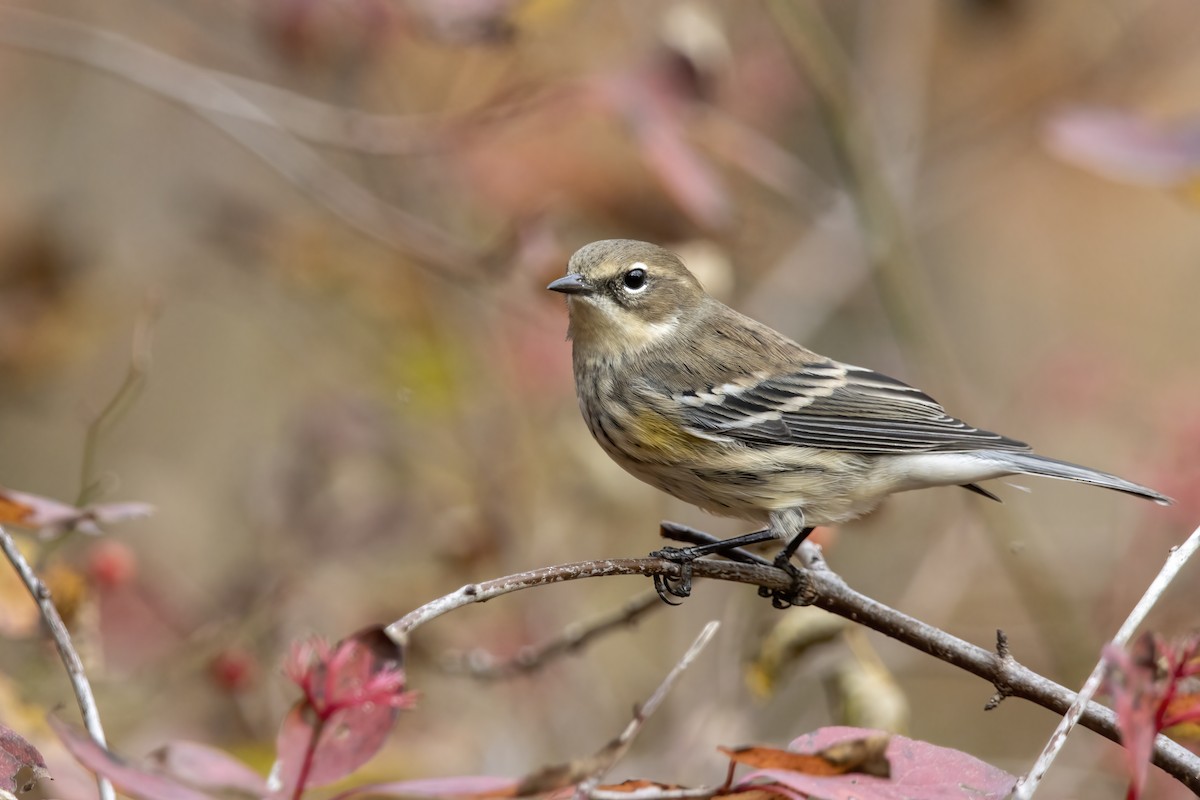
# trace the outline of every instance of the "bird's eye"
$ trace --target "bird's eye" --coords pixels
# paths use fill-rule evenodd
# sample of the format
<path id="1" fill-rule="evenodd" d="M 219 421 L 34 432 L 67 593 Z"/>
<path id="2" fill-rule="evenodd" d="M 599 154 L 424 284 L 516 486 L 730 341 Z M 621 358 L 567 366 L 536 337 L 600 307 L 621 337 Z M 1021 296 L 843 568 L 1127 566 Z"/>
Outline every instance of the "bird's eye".
<path id="1" fill-rule="evenodd" d="M 626 290 L 633 293 L 641 292 L 645 289 L 647 274 L 644 268 L 636 267 L 626 272 L 623 277 L 623 284 Z"/>

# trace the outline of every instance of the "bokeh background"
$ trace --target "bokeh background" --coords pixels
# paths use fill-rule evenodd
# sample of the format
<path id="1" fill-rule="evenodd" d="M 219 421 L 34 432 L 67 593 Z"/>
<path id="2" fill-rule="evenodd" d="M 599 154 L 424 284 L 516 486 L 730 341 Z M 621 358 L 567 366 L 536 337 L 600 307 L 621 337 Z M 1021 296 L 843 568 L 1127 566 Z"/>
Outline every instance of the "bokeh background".
<path id="1" fill-rule="evenodd" d="M 0 4 L 0 485 L 64 500 L 148 501 L 157 513 L 54 548 L 27 542 L 65 599 L 114 746 L 135 757 L 176 736 L 216 743 L 266 766 L 277 722 L 295 694 L 278 671 L 289 642 L 314 632 L 335 639 L 370 623 L 385 622 L 464 583 L 560 562 L 643 554 L 658 545 L 657 521 L 668 517 L 728 536 L 743 528 L 675 502 L 624 474 L 592 443 L 575 407 L 562 298 L 543 290 L 575 248 L 600 237 L 645 238 L 679 250 L 717 296 L 826 354 L 916 382 L 965 419 L 1034 443 L 1038 451 L 1120 473 L 1177 496 L 1171 509 L 1075 485 L 1027 480 L 1028 494 L 995 481 L 1003 506 L 952 488 L 896 497 L 871 518 L 822 534 L 830 564 L 860 591 L 986 647 L 1003 628 L 1019 661 L 1075 687 L 1167 554 L 1200 520 L 1199 213 L 1193 192 L 1200 99 L 1200 10 L 1185 0 L 770 3 L 690 0 L 231 0 Z M 747 669 L 779 615 L 745 586 L 703 584 L 683 607 L 659 610 L 530 676 L 494 683 L 451 674 L 446 655 L 479 649 L 503 658 L 647 591 L 648 581 L 625 577 L 542 588 L 461 610 L 421 630 L 408 673 L 422 697 L 367 775 L 390 778 L 476 773 L 518 774 L 592 751 L 615 735 L 709 618 L 724 627 L 614 774 L 697 784 L 724 776 L 716 745 L 780 743 L 837 719 L 845 665 L 869 663 L 879 682 L 858 704 L 876 711 L 907 703 L 907 732 L 1022 773 L 1056 724 L 1051 713 L 1011 700 L 984 714 L 991 686 L 874 635 L 785 659 L 765 700 Z M 3 718 L 53 753 L 40 714 L 70 700 L 60 668 L 19 591 L 4 588 Z M 1115 746 L 1081 731 L 1052 775 L 1051 796 L 1121 796 L 1124 783 Z M 1198 572 L 1189 568 L 1151 624 L 1167 634 L 1194 629 Z M 101 414 L 124 383 L 117 413 Z"/>

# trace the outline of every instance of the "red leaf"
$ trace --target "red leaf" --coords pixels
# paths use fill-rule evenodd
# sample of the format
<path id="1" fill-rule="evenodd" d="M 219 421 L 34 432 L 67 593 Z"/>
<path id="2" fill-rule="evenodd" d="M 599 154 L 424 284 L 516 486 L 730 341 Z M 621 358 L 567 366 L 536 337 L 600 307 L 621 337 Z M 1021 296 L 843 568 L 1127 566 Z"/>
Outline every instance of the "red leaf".
<path id="1" fill-rule="evenodd" d="M 344 800 L 361 795 L 399 797 L 442 798 L 486 798 L 513 797 L 518 779 L 489 776 L 460 776 L 452 777 L 411 780 L 367 785 L 356 787 L 337 796 L 334 800 Z"/>
<path id="2" fill-rule="evenodd" d="M 91 771 L 110 780 L 122 793 L 138 800 L 211 800 L 210 796 L 179 783 L 170 778 L 145 771 L 130 765 L 86 735 L 76 730 L 51 715 L 49 723 L 66 747 L 77 760 Z"/>
<path id="3" fill-rule="evenodd" d="M 1136 797 L 1145 782 L 1154 740 L 1160 728 L 1160 710 L 1164 701 L 1164 687 L 1158 679 L 1157 659 L 1159 643 L 1151 633 L 1141 635 L 1127 650 L 1110 644 L 1104 648 L 1104 656 L 1109 668 L 1105 683 L 1112 698 L 1131 783 L 1130 796 Z"/>
<path id="4" fill-rule="evenodd" d="M 316 639 L 294 646 L 285 670 L 306 694 L 285 717 L 277 738 L 277 760 L 272 769 L 270 782 L 273 797 L 291 797 L 310 787 L 325 785 L 347 776 L 367 762 L 382 747 L 400 709 L 412 705 L 413 695 L 404 689 L 400 649 L 379 626 L 358 633 L 331 647 Z"/>
<path id="5" fill-rule="evenodd" d="M 950 800 L 957 798 L 976 800 L 1006 797 L 1015 784 L 1016 777 L 962 752 L 899 736 L 893 735 L 885 752 L 891 767 L 891 778 L 883 778 L 859 774 L 827 776 L 807 775 L 787 770 L 760 770 L 750 774 L 737 783 L 736 788 L 755 788 L 755 784 L 774 783 L 795 791 L 829 800 Z M 879 735 L 884 732 L 850 727 L 826 727 L 794 740 L 789 746 L 789 751 L 812 754 L 851 740 Z"/>
<path id="6" fill-rule="evenodd" d="M 162 746 L 150 754 L 149 758 L 159 772 L 195 788 L 215 792 L 236 792 L 254 797 L 263 797 L 267 792 L 265 779 L 244 763 L 225 752 L 203 744 L 187 741 L 175 741 Z"/>
<path id="7" fill-rule="evenodd" d="M 45 763 L 39 751 L 23 737 L 5 726 L 0 725 L 0 786 L 15 794 L 31 791 L 38 780 L 50 777 Z"/>

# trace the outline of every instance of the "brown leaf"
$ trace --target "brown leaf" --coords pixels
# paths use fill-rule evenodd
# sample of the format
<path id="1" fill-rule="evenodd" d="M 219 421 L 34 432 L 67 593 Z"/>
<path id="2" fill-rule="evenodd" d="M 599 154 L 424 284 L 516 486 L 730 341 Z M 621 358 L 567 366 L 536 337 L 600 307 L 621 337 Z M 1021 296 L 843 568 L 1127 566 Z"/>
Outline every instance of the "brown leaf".
<path id="1" fill-rule="evenodd" d="M 813 754 L 801 754 L 769 747 L 717 748 L 735 762 L 760 769 L 788 770 L 808 775 L 839 775 L 853 772 L 885 777 L 890 774 L 890 767 L 884 754 L 891 738 L 886 733 L 871 736 L 839 742 Z"/>

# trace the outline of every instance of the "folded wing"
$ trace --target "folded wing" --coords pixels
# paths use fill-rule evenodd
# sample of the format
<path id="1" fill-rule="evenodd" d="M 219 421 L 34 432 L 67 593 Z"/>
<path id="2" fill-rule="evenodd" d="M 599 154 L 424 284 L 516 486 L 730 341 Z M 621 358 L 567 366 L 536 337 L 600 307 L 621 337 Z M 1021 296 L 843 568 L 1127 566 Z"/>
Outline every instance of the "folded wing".
<path id="1" fill-rule="evenodd" d="M 860 453 L 889 454 L 983 450 L 1027 451 L 1028 444 L 971 426 L 946 414 L 934 399 L 907 384 L 868 369 L 822 360 L 794 372 L 738 378 L 724 385 L 678 391 L 667 387 L 647 387 L 660 401 L 668 395 L 676 402 L 656 405 L 666 413 L 680 414 L 679 423 L 697 435 L 735 441 L 750 446 L 790 445 Z"/>

